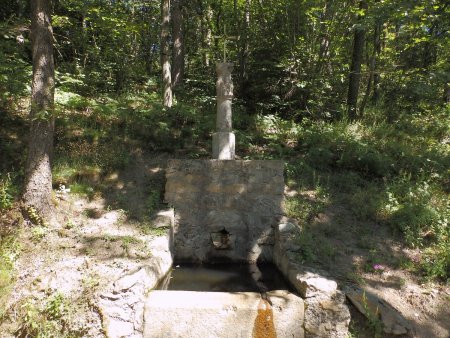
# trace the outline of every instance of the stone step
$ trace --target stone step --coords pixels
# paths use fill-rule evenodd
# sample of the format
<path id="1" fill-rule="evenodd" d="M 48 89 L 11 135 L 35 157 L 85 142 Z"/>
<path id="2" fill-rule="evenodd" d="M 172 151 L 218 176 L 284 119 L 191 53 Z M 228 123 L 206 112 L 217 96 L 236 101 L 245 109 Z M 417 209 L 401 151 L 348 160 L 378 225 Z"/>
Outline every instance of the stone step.
<path id="1" fill-rule="evenodd" d="M 144 314 L 144 338 L 235 338 L 284 337 L 303 338 L 304 303 L 301 298 L 285 290 L 271 291 L 267 293 L 267 300 L 263 299 L 259 293 L 247 292 L 226 293 L 220 292 L 167 291 L 154 290 L 150 292 L 146 300 Z"/>

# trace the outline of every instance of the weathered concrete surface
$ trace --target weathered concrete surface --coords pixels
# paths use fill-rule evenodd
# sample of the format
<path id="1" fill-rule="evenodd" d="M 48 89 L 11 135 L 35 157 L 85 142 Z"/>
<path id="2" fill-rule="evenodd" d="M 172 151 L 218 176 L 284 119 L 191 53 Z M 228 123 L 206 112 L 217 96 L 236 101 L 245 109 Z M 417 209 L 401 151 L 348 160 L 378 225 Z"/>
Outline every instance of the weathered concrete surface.
<path id="1" fill-rule="evenodd" d="M 190 338 L 207 337 L 247 338 L 256 337 L 255 333 L 263 331 L 273 331 L 277 337 L 291 337 L 298 338 L 303 337 L 303 311 L 304 305 L 302 299 L 285 291 L 274 291 L 268 293 L 268 298 L 272 302 L 273 308 L 256 293 L 232 293 L 210 292 L 174 291 L 151 291 L 146 301 L 144 317 L 145 327 L 144 338 Z"/>
<path id="2" fill-rule="evenodd" d="M 212 141 L 212 156 L 214 159 L 225 160 L 233 160 L 235 157 L 235 135 L 231 132 L 217 132 L 213 134 Z"/>
<path id="3" fill-rule="evenodd" d="M 216 63 L 217 80 L 216 84 L 217 102 L 216 133 L 213 134 L 213 141 L 212 156 L 214 159 L 229 160 L 234 160 L 235 156 L 235 136 L 232 132 L 232 109 L 233 87 L 231 73 L 233 69 L 233 63 Z"/>
<path id="4" fill-rule="evenodd" d="M 211 262 L 254 262 L 259 258 L 271 261 L 274 242 L 273 227 L 277 225 L 282 215 L 282 202 L 284 187 L 283 169 L 285 164 L 281 161 L 254 161 L 188 160 L 169 160 L 166 172 L 166 185 L 165 200 L 174 206 L 175 214 L 174 239 L 174 260 L 178 261 L 202 263 Z"/>
<path id="5" fill-rule="evenodd" d="M 303 327 L 304 321 L 304 311 L 305 305 L 303 299 L 285 290 L 268 291 L 267 295 L 272 304 L 272 308 L 276 337 L 304 337 L 304 331 Z"/>
<path id="6" fill-rule="evenodd" d="M 216 127 L 218 132 L 232 132 L 232 107 L 231 109 L 233 94 L 233 85 L 232 78 L 231 74 L 233 69 L 233 63 L 216 63 L 217 80 L 216 84 L 217 106 Z"/>

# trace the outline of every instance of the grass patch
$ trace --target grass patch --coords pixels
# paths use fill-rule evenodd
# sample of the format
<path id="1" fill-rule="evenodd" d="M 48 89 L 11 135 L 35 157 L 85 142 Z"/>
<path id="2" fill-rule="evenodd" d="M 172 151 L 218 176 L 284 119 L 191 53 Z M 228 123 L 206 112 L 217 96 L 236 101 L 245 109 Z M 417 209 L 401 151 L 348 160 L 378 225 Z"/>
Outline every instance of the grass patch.
<path id="1" fill-rule="evenodd" d="M 21 245 L 19 239 L 19 235 L 18 230 L 10 234 L 6 235 L 0 234 L 0 319 L 3 317 L 7 309 L 5 308 L 7 299 L 10 293 L 13 284 L 15 280 L 15 276 L 16 272 L 14 266 L 14 264 L 20 254 L 21 250 Z"/>

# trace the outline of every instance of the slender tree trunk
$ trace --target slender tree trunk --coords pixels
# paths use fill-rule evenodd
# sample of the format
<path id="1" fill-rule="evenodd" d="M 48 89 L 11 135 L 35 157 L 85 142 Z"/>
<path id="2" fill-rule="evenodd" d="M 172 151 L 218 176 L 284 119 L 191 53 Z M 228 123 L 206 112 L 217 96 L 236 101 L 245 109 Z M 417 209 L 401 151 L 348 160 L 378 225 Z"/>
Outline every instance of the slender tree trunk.
<path id="1" fill-rule="evenodd" d="M 172 97 L 172 86 L 171 77 L 170 56 L 169 37 L 170 25 L 170 0 L 162 0 L 161 7 L 162 24 L 161 27 L 161 65 L 162 69 L 163 91 L 163 105 L 166 107 L 171 107 L 173 102 Z"/>
<path id="2" fill-rule="evenodd" d="M 365 29 L 361 25 L 362 20 L 362 16 L 359 15 L 355 29 L 353 49 L 349 80 L 348 95 L 347 99 L 348 111 L 348 116 L 350 120 L 356 120 L 357 116 L 357 104 L 361 74 L 361 66 L 363 58 L 363 54 L 365 37 Z M 360 10 L 367 9 L 367 2 L 364 0 L 359 0 L 359 6 Z"/>
<path id="3" fill-rule="evenodd" d="M 382 47 L 381 39 L 382 33 L 383 24 L 381 19 L 377 18 L 375 23 L 374 38 L 374 55 L 375 59 L 373 73 L 373 94 L 371 100 L 374 104 L 378 103 L 379 97 L 379 90 L 381 77 L 379 71 L 379 66 L 378 66 L 380 58 Z"/>
<path id="4" fill-rule="evenodd" d="M 32 12 L 31 25 L 32 54 L 33 64 L 32 92 L 30 118 L 31 122 L 28 149 L 28 154 L 25 171 L 25 181 L 23 193 L 23 201 L 28 212 L 33 208 L 40 217 L 48 217 L 51 210 L 52 175 L 51 170 L 51 160 L 53 148 L 54 126 L 53 110 L 54 106 L 54 72 L 53 45 L 53 33 L 51 23 L 51 12 L 49 0 L 31 0 L 31 8 Z"/>
<path id="5" fill-rule="evenodd" d="M 368 63 L 369 73 L 366 89 L 363 99 L 359 108 L 359 116 L 362 117 L 371 92 L 372 90 L 372 85 L 374 77 L 375 61 L 376 63 L 375 56 L 375 50 L 370 58 L 367 54 L 367 58 L 369 58 L 369 65 Z"/>
<path id="6" fill-rule="evenodd" d="M 172 87 L 175 89 L 178 85 L 182 83 L 184 74 L 184 46 L 183 17 L 183 0 L 174 0 L 172 20 L 173 34 L 173 38 L 174 42 L 173 47 L 173 58 L 172 81 Z"/>
<path id="7" fill-rule="evenodd" d="M 209 3 L 206 4 L 205 14 L 202 19 L 202 21 L 204 29 L 203 47 L 204 53 L 203 52 L 204 62 L 205 66 L 208 67 L 210 66 L 210 54 L 212 42 L 212 37 L 211 22 L 213 17 L 213 13 Z"/>
<path id="8" fill-rule="evenodd" d="M 319 38 L 320 42 L 319 53 L 316 66 L 316 74 L 321 74 L 326 60 L 329 56 L 330 45 L 329 26 L 330 25 L 328 21 L 333 14 L 332 12 L 330 0 L 326 0 L 323 8 L 321 20 L 319 28 L 320 34 Z"/>
<path id="9" fill-rule="evenodd" d="M 247 71 L 247 61 L 249 54 L 249 38 L 250 16 L 250 12 L 251 0 L 245 0 L 245 7 L 243 25 L 242 33 L 239 39 L 242 41 L 239 58 L 239 92 L 244 95 L 245 89 L 245 84 L 247 80 L 248 76 Z"/>

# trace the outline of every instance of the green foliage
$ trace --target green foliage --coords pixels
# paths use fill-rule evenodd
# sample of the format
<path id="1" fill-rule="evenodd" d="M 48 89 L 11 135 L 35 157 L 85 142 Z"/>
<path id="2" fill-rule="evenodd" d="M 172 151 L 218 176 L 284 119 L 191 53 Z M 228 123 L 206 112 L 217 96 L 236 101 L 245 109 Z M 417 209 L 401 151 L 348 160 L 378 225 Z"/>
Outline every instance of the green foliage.
<path id="1" fill-rule="evenodd" d="M 13 195 L 14 193 L 14 188 L 12 183 L 10 174 L 2 175 L 0 172 L 0 211 L 9 209 L 12 207 L 14 199 Z"/>
<path id="2" fill-rule="evenodd" d="M 42 303 L 35 299 L 31 298 L 26 299 L 20 309 L 22 313 L 20 326 L 16 334 L 21 337 L 34 337 L 38 338 L 51 337 L 77 337 L 76 332 L 71 332 L 67 324 L 68 324 L 72 310 L 68 299 L 60 293 L 53 293 Z"/>
<path id="3" fill-rule="evenodd" d="M 449 202 L 442 193 L 439 186 L 425 181 L 415 183 L 406 178 L 400 178 L 400 180 L 391 185 L 387 191 L 387 202 L 384 208 L 388 220 L 392 226 L 396 227 L 403 232 L 409 245 L 414 246 L 423 246 L 428 240 L 440 242 L 448 238 L 449 234 L 448 223 L 449 215 Z"/>
<path id="4" fill-rule="evenodd" d="M 14 264 L 20 254 L 21 250 L 21 246 L 18 239 L 18 235 L 15 231 L 14 233 L 7 235 L 0 235 L 0 320 L 5 313 L 6 309 L 4 306 L 6 306 L 6 300 L 10 292 L 15 279 L 15 271 Z"/>
<path id="5" fill-rule="evenodd" d="M 40 226 L 35 226 L 31 228 L 31 239 L 34 243 L 38 243 L 42 241 L 42 239 L 46 236 L 48 231 L 47 228 Z"/>
<path id="6" fill-rule="evenodd" d="M 148 194 L 148 196 L 146 202 L 147 216 L 152 216 L 157 210 L 160 205 L 160 197 L 161 191 L 157 190 L 151 190 Z"/>
<path id="7" fill-rule="evenodd" d="M 439 241 L 432 246 L 425 249 L 424 254 L 423 260 L 421 261 L 420 268 L 425 277 L 425 279 L 430 280 L 437 278 L 439 278 L 444 281 L 448 282 L 450 278 L 450 242 L 448 234 L 444 239 Z M 448 223 L 447 225 L 447 231 L 448 229 Z"/>

